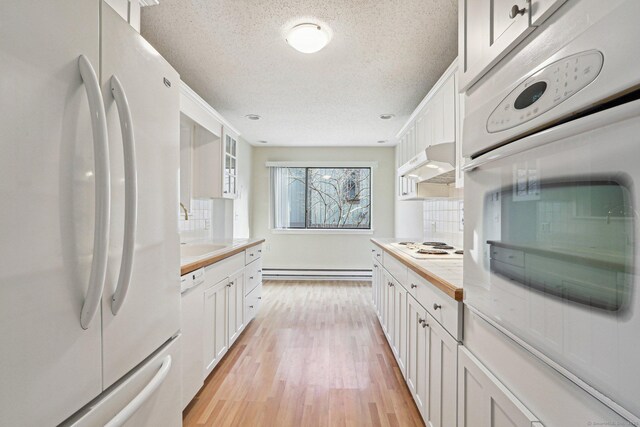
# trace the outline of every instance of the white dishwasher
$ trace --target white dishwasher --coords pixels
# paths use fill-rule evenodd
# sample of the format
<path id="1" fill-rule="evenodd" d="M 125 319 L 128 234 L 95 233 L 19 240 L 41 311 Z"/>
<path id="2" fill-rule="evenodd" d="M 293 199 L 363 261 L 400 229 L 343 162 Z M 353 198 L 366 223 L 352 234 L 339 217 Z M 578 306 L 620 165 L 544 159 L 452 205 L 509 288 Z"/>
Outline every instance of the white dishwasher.
<path id="1" fill-rule="evenodd" d="M 203 355 L 203 328 L 204 290 L 204 269 L 202 268 L 181 277 L 181 321 L 182 343 L 182 409 L 186 407 L 202 386 L 204 378 Z"/>

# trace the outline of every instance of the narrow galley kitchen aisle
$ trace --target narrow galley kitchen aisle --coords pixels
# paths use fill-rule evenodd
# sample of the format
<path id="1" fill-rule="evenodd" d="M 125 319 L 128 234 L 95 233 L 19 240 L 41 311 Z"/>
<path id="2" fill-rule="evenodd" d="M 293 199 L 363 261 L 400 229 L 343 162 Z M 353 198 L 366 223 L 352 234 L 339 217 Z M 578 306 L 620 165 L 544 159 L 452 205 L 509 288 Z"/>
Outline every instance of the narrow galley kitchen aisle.
<path id="1" fill-rule="evenodd" d="M 265 281 L 262 308 L 184 412 L 184 426 L 309 426 L 332 425 L 404 426 L 423 426 L 422 420 L 386 341 L 371 303 L 371 286 L 369 281 Z"/>

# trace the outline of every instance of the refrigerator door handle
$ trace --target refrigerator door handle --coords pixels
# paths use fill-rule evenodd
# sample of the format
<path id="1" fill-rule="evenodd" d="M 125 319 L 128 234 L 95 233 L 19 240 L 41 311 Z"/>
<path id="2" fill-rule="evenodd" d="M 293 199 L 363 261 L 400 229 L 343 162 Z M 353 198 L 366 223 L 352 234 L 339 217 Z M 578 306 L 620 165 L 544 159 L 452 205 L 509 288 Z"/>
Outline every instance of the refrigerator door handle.
<path id="1" fill-rule="evenodd" d="M 135 140 L 132 117 L 129 103 L 122 85 L 117 77 L 113 75 L 110 80 L 110 88 L 118 110 L 123 143 L 125 187 L 125 214 L 123 248 L 119 275 L 116 289 L 112 297 L 111 310 L 113 315 L 117 315 L 124 302 L 131 283 L 136 235 L 137 222 L 138 194 Z"/>
<path id="2" fill-rule="evenodd" d="M 108 254 L 110 218 L 110 203 L 111 199 L 109 154 L 106 116 L 104 104 L 99 82 L 95 71 L 88 58 L 83 54 L 78 59 L 79 70 L 86 90 L 90 112 L 93 137 L 95 177 L 95 214 L 93 255 L 88 287 L 80 317 L 80 324 L 83 329 L 87 329 L 98 310 L 104 287 L 106 277 Z"/>
<path id="3" fill-rule="evenodd" d="M 171 355 L 167 355 L 163 360 L 161 367 L 152 379 L 142 390 L 139 394 L 135 397 L 112 419 L 104 427 L 118 427 L 123 425 L 147 400 L 160 386 L 166 378 L 170 370 L 172 363 Z"/>

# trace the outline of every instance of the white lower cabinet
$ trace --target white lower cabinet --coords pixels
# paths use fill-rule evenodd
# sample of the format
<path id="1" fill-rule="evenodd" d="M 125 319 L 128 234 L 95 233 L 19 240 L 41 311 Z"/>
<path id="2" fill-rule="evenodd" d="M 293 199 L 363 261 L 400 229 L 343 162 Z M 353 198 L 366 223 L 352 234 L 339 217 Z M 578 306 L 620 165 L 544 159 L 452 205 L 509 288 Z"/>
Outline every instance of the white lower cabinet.
<path id="1" fill-rule="evenodd" d="M 255 288 L 246 296 L 245 301 L 245 324 L 251 321 L 255 316 L 259 310 L 261 305 L 262 299 L 262 284 L 260 284 Z"/>
<path id="2" fill-rule="evenodd" d="M 421 288 L 434 287 L 427 282 L 406 271 L 401 264 L 397 265 L 385 254 L 384 259 L 384 266 L 373 260 L 373 285 L 374 300 L 382 328 L 420 413 L 428 427 L 453 427 L 457 425 L 458 352 L 459 342 L 451 333 L 459 333 L 457 313 L 461 308 L 458 302 L 442 300 L 437 292 L 430 293 Z M 397 278 L 406 278 L 406 284 Z"/>
<path id="3" fill-rule="evenodd" d="M 405 288 L 397 282 L 393 281 L 392 291 L 394 295 L 394 319 L 393 348 L 402 374 L 406 377 L 407 349 L 406 351 L 407 337 L 406 327 L 407 325 L 407 292 Z"/>
<path id="4" fill-rule="evenodd" d="M 228 330 L 229 346 L 231 346 L 236 340 L 244 328 L 244 304 L 245 298 L 244 294 L 245 280 L 245 273 L 243 269 L 229 278 L 228 289 L 228 296 L 229 300 L 228 305 L 229 310 L 228 317 Z"/>
<path id="5" fill-rule="evenodd" d="M 429 331 L 425 323 L 427 315 L 425 310 L 411 295 L 407 295 L 407 371 L 406 380 L 415 402 L 424 420 L 428 420 L 428 404 L 427 397 L 429 374 L 428 369 L 428 342 L 427 335 Z"/>
<path id="6" fill-rule="evenodd" d="M 459 344 L 431 315 L 427 314 L 427 325 L 429 342 L 427 346 L 429 354 L 428 360 L 430 376 L 429 381 L 428 401 L 429 413 L 429 427 L 447 427 L 456 425 L 457 412 L 456 408 L 457 396 L 457 357 Z"/>
<path id="7" fill-rule="evenodd" d="M 228 309 L 229 279 L 224 279 L 213 286 L 205 290 L 204 295 L 203 328 L 204 370 L 204 377 L 208 376 L 219 361 L 226 353 L 228 349 L 227 330 L 228 320 Z"/>
<path id="8" fill-rule="evenodd" d="M 542 423 L 471 353 L 464 347 L 460 345 L 458 353 L 458 427 L 543 427 Z"/>

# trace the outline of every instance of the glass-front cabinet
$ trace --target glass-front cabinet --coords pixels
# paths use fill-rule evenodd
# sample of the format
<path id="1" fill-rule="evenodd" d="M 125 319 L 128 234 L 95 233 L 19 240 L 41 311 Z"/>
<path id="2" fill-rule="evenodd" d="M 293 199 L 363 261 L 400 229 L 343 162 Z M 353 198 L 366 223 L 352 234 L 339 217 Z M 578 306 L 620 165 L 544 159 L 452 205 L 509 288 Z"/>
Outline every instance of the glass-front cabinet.
<path id="1" fill-rule="evenodd" d="M 224 160 L 223 169 L 223 197 L 230 198 L 236 197 L 237 193 L 237 138 L 230 133 L 224 132 L 224 137 L 223 156 Z"/>

